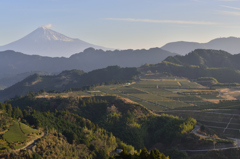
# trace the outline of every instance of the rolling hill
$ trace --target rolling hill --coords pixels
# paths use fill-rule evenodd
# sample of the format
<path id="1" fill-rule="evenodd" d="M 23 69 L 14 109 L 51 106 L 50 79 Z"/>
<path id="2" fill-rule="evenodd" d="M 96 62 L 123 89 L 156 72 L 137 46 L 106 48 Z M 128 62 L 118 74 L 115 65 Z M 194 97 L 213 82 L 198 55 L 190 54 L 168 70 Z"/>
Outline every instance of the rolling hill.
<path id="1" fill-rule="evenodd" d="M 212 77 L 216 79 L 221 83 L 240 83 L 240 66 L 238 61 L 240 60 L 240 54 L 232 55 L 224 51 L 198 49 L 184 56 L 178 56 L 170 57 L 166 58 L 163 62 L 156 64 L 145 65 L 139 68 L 140 71 L 145 73 L 149 71 L 154 72 L 162 73 L 166 72 L 172 75 L 181 77 L 185 77 L 191 79 L 197 79 L 201 77 Z"/>
<path id="2" fill-rule="evenodd" d="M 224 67 L 236 69 L 240 69 L 240 62 L 239 64 L 240 58 L 240 54 L 233 55 L 227 52 L 219 50 L 211 50 L 197 49 L 188 54 L 184 56 L 179 56 L 169 57 L 164 60 L 172 63 L 183 65 L 193 65 L 209 67 L 221 68 Z"/>
<path id="3" fill-rule="evenodd" d="M 167 44 L 162 47 L 161 48 L 165 50 L 183 55 L 184 55 L 196 49 L 207 49 L 222 50 L 226 51 L 232 54 L 236 54 L 240 53 L 240 38 L 234 37 L 229 37 L 227 38 L 220 38 L 214 39 L 206 43 L 188 42 L 182 41 L 176 42 L 172 42 Z"/>

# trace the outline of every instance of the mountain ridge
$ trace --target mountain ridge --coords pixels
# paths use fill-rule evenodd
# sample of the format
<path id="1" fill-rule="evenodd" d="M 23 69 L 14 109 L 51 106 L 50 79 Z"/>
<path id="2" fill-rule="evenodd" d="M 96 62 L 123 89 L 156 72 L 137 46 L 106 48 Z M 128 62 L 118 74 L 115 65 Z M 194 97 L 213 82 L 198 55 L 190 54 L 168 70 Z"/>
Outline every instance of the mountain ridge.
<path id="1" fill-rule="evenodd" d="M 207 49 L 222 50 L 226 51 L 232 54 L 236 54 L 240 53 L 240 38 L 239 38 L 231 36 L 230 37 L 218 38 L 212 40 L 206 43 L 202 43 L 192 42 L 182 41 L 172 42 L 168 43 L 161 47 L 164 51 L 165 50 L 183 55 L 184 55 L 196 49 Z"/>
<path id="2" fill-rule="evenodd" d="M 158 63 L 162 61 L 167 57 L 176 55 L 176 54 L 165 51 L 159 48 L 153 48 L 148 50 L 123 50 L 107 51 L 91 49 L 87 49 L 80 53 L 75 54 L 68 58 L 62 57 L 50 57 L 35 55 L 27 55 L 19 52 L 11 51 L 6 51 L 0 52 L 0 79 L 3 78 L 16 76 L 16 75 L 28 72 L 41 71 L 47 72 L 52 74 L 56 74 L 61 72 L 64 70 L 78 69 L 83 70 L 87 72 L 96 69 L 98 69 L 113 65 L 118 65 L 122 67 L 138 67 L 144 64 L 149 63 Z"/>
<path id="3" fill-rule="evenodd" d="M 173 57 L 169 57 L 164 60 L 165 61 L 177 64 L 184 65 L 194 65 L 208 67 L 218 68 L 225 67 L 235 69 L 240 69 L 240 65 L 239 62 L 240 58 L 240 54 L 237 54 L 233 55 L 225 51 L 220 50 L 202 49 L 197 49 L 184 56 L 180 56 L 178 55 Z"/>

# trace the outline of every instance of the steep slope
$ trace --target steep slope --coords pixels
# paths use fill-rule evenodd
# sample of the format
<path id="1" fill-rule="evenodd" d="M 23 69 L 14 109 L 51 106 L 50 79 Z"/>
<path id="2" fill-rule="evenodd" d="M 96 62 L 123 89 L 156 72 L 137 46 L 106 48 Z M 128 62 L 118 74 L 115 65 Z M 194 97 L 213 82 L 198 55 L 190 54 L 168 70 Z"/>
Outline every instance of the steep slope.
<path id="1" fill-rule="evenodd" d="M 119 50 L 112 51 L 108 51 L 96 50 L 91 48 L 79 53 L 74 55 L 69 58 L 58 58 L 44 57 L 36 55 L 28 55 L 17 52 L 12 51 L 8 51 L 0 52 L 0 78 L 15 76 L 15 75 L 27 72 L 40 71 L 51 73 L 59 73 L 64 70 L 79 69 L 86 71 L 91 71 L 95 69 L 98 69 L 113 65 L 117 65 L 123 67 L 138 67 L 144 64 L 149 63 L 158 63 L 162 61 L 167 57 L 177 55 L 167 51 L 157 48 L 146 50 L 127 50 L 117 51 Z"/>
<path id="2" fill-rule="evenodd" d="M 212 50 L 208 50 L 198 49 L 184 56 L 179 56 L 169 57 L 165 59 L 165 61 L 177 64 L 184 65 L 193 65 L 209 67 L 213 67 L 217 68 L 224 67 L 236 69 L 240 69 L 240 65 L 239 62 L 240 58 L 240 54 L 232 55 L 229 53 L 224 51 Z"/>
<path id="3" fill-rule="evenodd" d="M 55 57 L 68 57 L 75 53 L 80 52 L 87 48 L 92 47 L 96 49 L 100 49 L 107 50 L 109 49 L 103 47 L 91 44 L 78 39 L 76 39 L 70 38 L 64 35 L 47 28 L 48 27 L 39 27 L 39 28 L 35 30 L 26 36 L 16 41 L 1 47 L 0 48 L 1 51 L 8 50 L 12 50 L 26 53 L 27 54 L 33 55 L 33 54 L 37 55 Z"/>
<path id="4" fill-rule="evenodd" d="M 184 55 L 196 49 L 210 49 L 223 50 L 228 52 L 232 54 L 236 54 L 240 53 L 240 38 L 233 37 L 230 37 L 226 38 L 219 38 L 212 40 L 207 43 L 186 42 L 182 41 L 169 43 L 165 45 L 162 47 L 161 48 L 165 50 L 183 55 Z"/>

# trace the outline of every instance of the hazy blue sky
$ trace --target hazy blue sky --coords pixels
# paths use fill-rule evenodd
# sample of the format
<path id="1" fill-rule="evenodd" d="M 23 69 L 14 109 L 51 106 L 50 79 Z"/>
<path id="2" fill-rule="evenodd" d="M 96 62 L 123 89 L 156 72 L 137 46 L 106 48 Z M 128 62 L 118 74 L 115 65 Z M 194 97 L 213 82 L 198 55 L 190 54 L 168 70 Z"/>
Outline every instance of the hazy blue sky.
<path id="1" fill-rule="evenodd" d="M 125 49 L 129 48 L 136 49 L 155 47 L 160 47 L 168 42 L 184 40 L 185 41 L 207 42 L 212 39 L 220 37 L 226 37 L 233 36 L 240 37 L 240 0 L 0 0 L 0 46 L 19 39 L 42 25 L 52 24 L 52 29 L 70 37 L 77 38 L 95 44 L 111 48 Z"/>

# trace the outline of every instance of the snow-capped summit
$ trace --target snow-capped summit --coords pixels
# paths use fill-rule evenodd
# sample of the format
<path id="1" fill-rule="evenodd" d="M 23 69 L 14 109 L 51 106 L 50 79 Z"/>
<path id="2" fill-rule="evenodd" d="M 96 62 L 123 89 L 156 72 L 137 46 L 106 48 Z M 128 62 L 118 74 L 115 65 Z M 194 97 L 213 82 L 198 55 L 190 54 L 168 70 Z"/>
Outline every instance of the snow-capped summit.
<path id="1" fill-rule="evenodd" d="M 74 39 L 68 37 L 62 34 L 56 32 L 44 26 L 43 26 L 41 27 L 40 27 L 31 33 L 27 36 L 24 38 L 28 37 L 26 38 L 32 38 L 32 40 L 48 40 L 52 41 L 50 40 L 66 41 L 74 41 Z"/>
<path id="2" fill-rule="evenodd" d="M 88 43 L 78 39 L 74 39 L 52 30 L 47 26 L 41 26 L 26 36 L 16 41 L 6 45 L 0 47 L 0 51 L 11 50 L 21 52 L 26 54 L 35 55 L 47 56 L 54 57 L 68 57 L 72 55 L 73 54 L 81 52 L 87 48 L 91 47 L 96 49 L 109 50 L 109 49 L 99 46 Z"/>

